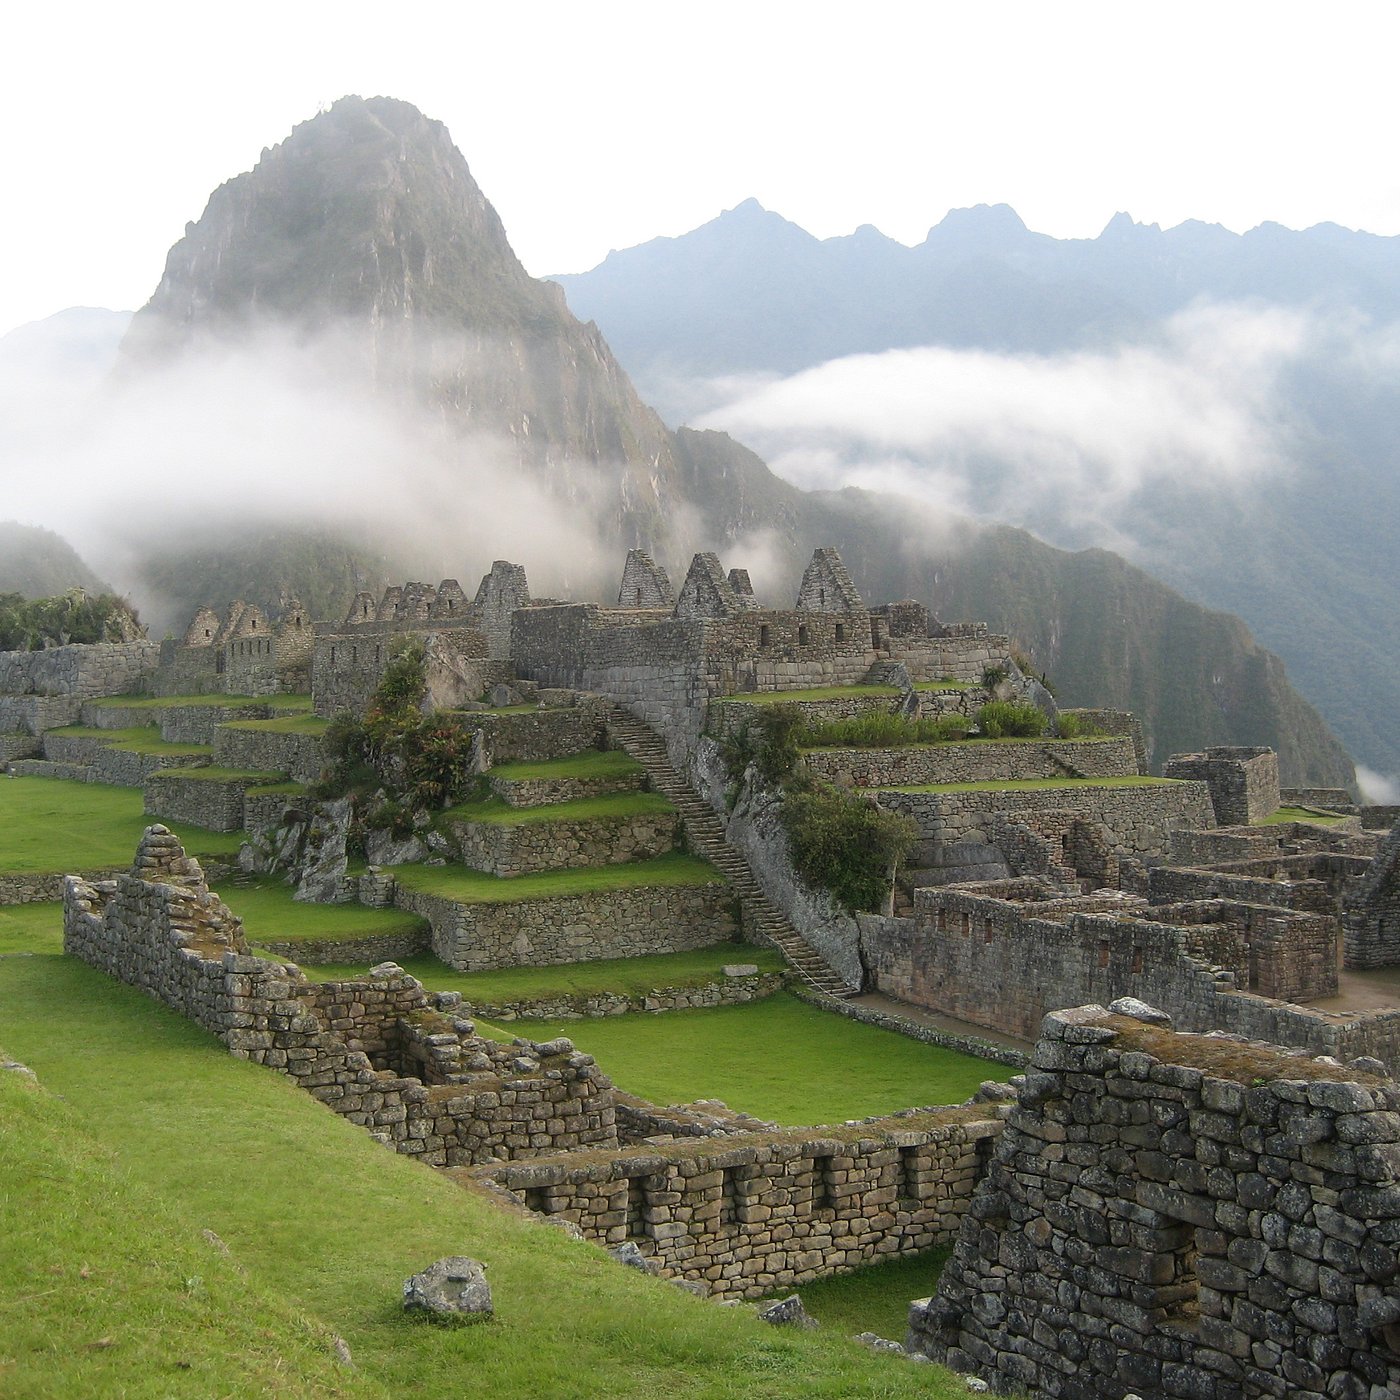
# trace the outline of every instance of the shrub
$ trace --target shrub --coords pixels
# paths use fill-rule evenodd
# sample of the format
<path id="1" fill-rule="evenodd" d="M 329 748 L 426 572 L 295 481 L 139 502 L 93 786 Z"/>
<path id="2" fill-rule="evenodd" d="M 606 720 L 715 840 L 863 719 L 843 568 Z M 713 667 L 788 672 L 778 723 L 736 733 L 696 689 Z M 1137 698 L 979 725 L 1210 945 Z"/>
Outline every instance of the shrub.
<path id="1" fill-rule="evenodd" d="M 802 790 L 789 791 L 782 810 L 795 869 L 810 883 L 827 888 L 851 912 L 878 910 L 890 885 L 894 869 L 912 845 L 918 830 L 909 818 L 881 809 L 871 801 L 829 784 L 815 784 Z"/>
<path id="2" fill-rule="evenodd" d="M 1087 719 L 1072 713 L 1060 712 L 1057 722 L 1058 737 L 1066 739 L 1104 737 L 1104 731 Z"/>
<path id="3" fill-rule="evenodd" d="M 992 691 L 1009 679 L 1009 672 L 1003 666 L 989 666 L 984 669 L 982 680 L 982 684 L 985 689 Z"/>
<path id="4" fill-rule="evenodd" d="M 964 738 L 970 726 L 966 717 L 955 715 L 911 719 L 897 714 L 865 714 L 854 718 L 802 726 L 795 738 L 801 747 L 896 747 L 917 743 L 942 742 Z"/>
<path id="5" fill-rule="evenodd" d="M 975 718 L 979 729 L 986 738 L 1019 737 L 1033 738 L 1043 735 L 1047 726 L 1047 717 L 1038 707 L 1027 703 L 992 701 L 978 708 Z"/>
<path id="6" fill-rule="evenodd" d="M 803 724 L 800 712 L 791 706 L 772 705 L 759 708 L 738 733 L 732 736 L 720 746 L 732 781 L 740 782 L 749 765 L 754 765 L 764 783 L 770 786 L 781 785 L 793 776 L 799 758 L 798 743 Z"/>

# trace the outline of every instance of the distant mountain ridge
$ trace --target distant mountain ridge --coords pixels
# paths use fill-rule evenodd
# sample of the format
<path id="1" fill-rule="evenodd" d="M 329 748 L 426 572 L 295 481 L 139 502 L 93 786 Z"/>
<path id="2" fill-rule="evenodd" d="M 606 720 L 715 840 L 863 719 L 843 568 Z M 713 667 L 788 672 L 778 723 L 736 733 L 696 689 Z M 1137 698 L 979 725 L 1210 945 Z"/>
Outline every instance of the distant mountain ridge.
<path id="1" fill-rule="evenodd" d="M 55 597 L 75 589 L 81 589 L 93 595 L 109 594 L 115 591 L 94 573 L 65 539 L 48 529 L 0 520 L 0 593 L 17 593 L 30 600 Z"/>
<path id="2" fill-rule="evenodd" d="M 836 544 L 871 601 L 922 595 L 947 619 L 982 618 L 1028 642 L 1068 696 L 1112 700 L 1140 711 L 1153 731 L 1157 755 L 1211 741 L 1275 743 L 1293 780 L 1318 785 L 1348 785 L 1354 776 L 1346 753 L 1290 688 L 1276 659 L 1262 656 L 1236 621 L 1206 613 L 1120 560 L 1093 566 L 1018 532 L 996 533 L 947 515 L 935 522 L 899 501 L 856 492 L 804 493 L 776 477 L 758 457 L 720 432 L 671 432 L 639 397 L 596 326 L 575 321 L 555 287 L 526 278 L 495 216 L 442 126 L 397 100 L 346 98 L 300 127 L 248 172 L 222 186 L 170 254 L 162 282 L 127 334 L 122 375 L 157 385 L 161 369 L 270 327 L 315 351 L 326 331 L 335 332 L 336 371 L 351 380 L 355 396 L 424 406 L 449 440 L 466 445 L 448 479 L 415 498 L 405 461 L 385 460 L 381 477 L 363 488 L 365 536 L 288 518 L 251 537 L 204 511 L 178 541 L 154 540 L 147 549 L 146 574 L 176 607 L 192 608 L 235 589 L 268 606 L 283 588 L 330 610 L 338 577 L 346 589 L 392 565 L 418 577 L 440 577 L 426 541 L 429 525 L 483 489 L 472 436 L 484 432 L 510 445 L 510 473 L 493 479 L 497 493 L 516 483 L 527 541 L 546 500 L 560 503 L 580 554 L 593 541 L 602 550 L 596 570 L 581 568 L 572 596 L 606 596 L 626 545 L 639 542 L 668 564 L 684 563 L 690 549 L 717 548 L 739 566 L 764 560 L 769 578 L 795 578 L 815 545 Z M 373 525 L 407 494 L 420 513 L 425 539 L 388 546 Z M 1159 647 L 1153 628 L 1169 616 L 1186 620 L 1176 634 L 1200 641 Z M 551 536 L 545 549 L 557 555 L 572 546 Z M 454 572 L 474 563 L 453 552 Z"/>
<path id="3" fill-rule="evenodd" d="M 1206 306 L 1242 320 L 1285 311 L 1292 344 L 1269 366 L 1271 402 L 1242 405 L 1281 441 L 1286 462 L 1214 491 L 1215 464 L 1182 460 L 1179 475 L 1118 499 L 1015 490 L 1017 473 L 1037 470 L 1033 453 L 1023 462 L 964 454 L 960 442 L 915 442 L 905 450 L 917 469 L 953 477 L 973 499 L 988 501 L 987 482 L 1000 480 L 999 515 L 1071 548 L 1132 540 L 1135 560 L 1197 601 L 1241 615 L 1261 641 L 1284 656 L 1295 679 L 1367 765 L 1400 775 L 1400 725 L 1379 698 L 1400 688 L 1400 616 L 1388 601 L 1388 584 L 1400 563 L 1400 292 L 1400 240 L 1323 224 L 1298 232 L 1268 222 L 1242 235 L 1194 220 L 1166 231 L 1119 214 L 1093 239 L 1060 240 L 1031 231 L 1005 204 L 952 211 L 914 248 L 904 246 L 867 226 L 845 237 L 820 240 L 750 200 L 687 234 L 613 253 L 591 272 L 558 278 L 577 314 L 594 317 L 645 395 L 672 421 L 724 426 L 737 378 L 790 375 L 849 357 L 922 346 L 991 354 L 1026 370 L 1155 353 L 1171 338 L 1172 319 Z M 848 456 L 895 451 L 889 442 L 846 444 Z M 1207 361 L 1196 367 L 1204 383 L 1232 365 Z M 780 426 L 759 444 L 770 454 L 783 451 Z"/>

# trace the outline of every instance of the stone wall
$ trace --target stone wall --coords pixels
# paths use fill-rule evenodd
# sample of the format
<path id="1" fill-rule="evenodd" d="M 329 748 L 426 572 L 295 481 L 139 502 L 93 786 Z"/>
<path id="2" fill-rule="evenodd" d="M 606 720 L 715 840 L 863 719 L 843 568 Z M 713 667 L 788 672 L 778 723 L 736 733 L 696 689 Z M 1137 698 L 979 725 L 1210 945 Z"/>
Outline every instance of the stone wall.
<path id="1" fill-rule="evenodd" d="M 1138 762 L 1138 772 L 1143 775 L 1148 774 L 1150 755 L 1141 723 L 1135 715 L 1127 711 L 1102 708 L 1075 708 L 1060 711 L 1062 715 L 1075 717 L 1083 724 L 1102 734 L 1128 738 L 1132 741 Z"/>
<path id="2" fill-rule="evenodd" d="M 0 693 L 22 696 L 29 695 L 74 697 L 78 700 L 137 692 L 158 665 L 160 649 L 156 642 L 143 640 L 121 643 L 102 643 L 62 646 L 34 652 L 0 652 Z"/>
<path id="3" fill-rule="evenodd" d="M 426 924 L 416 931 L 356 938 L 318 938 L 258 939 L 258 946 L 269 953 L 298 962 L 336 966 L 373 965 L 384 962 L 415 958 L 431 952 L 431 932 Z"/>
<path id="4" fill-rule="evenodd" d="M 433 952 L 447 964 L 465 970 L 547 965 L 683 951 L 729 940 L 736 932 L 729 889 L 719 882 L 702 886 L 642 886 L 567 896 L 493 903 L 458 903 L 446 897 L 414 891 L 398 883 L 393 894 L 394 905 L 422 915 L 433 925 Z"/>
<path id="5" fill-rule="evenodd" d="M 1163 1007 L 1188 1031 L 1223 1030 L 1345 1059 L 1369 1054 L 1400 1072 L 1400 1010 L 1348 1013 L 1324 1011 L 1283 999 L 1291 995 L 1325 996 L 1336 990 L 1336 922 L 1325 916 L 1220 900 L 1152 907 L 1127 896 L 1100 895 L 1064 900 L 1057 890 L 1042 887 L 1036 898 L 1034 881 L 1006 881 L 979 887 L 917 890 L 914 918 L 860 917 L 861 945 L 875 988 L 902 1000 L 1009 1034 L 1031 1038 L 1041 1016 L 1058 1007 L 1131 995 Z"/>
<path id="6" fill-rule="evenodd" d="M 753 972 L 687 986 L 663 986 L 631 994 L 609 993 L 561 994 L 507 1002 L 470 999 L 471 1012 L 491 1022 L 509 1022 L 521 1019 L 553 1020 L 608 1017 L 632 1013 L 656 1013 L 745 1003 L 771 995 L 784 987 L 789 974 Z M 742 951 L 736 948 L 735 958 L 742 957 Z"/>
<path id="7" fill-rule="evenodd" d="M 81 721 L 84 726 L 105 729 L 124 729 L 155 723 L 162 739 L 174 743 L 192 743 L 212 746 L 217 727 L 225 723 L 271 717 L 268 704 L 254 702 L 234 705 L 176 705 L 155 709 L 145 706 L 83 704 Z"/>
<path id="8" fill-rule="evenodd" d="M 491 771 L 487 776 L 491 792 L 513 807 L 532 807 L 639 790 L 645 781 L 645 772 L 638 766 L 635 772 L 626 772 L 616 776 L 581 778 L 577 777 L 529 779 L 509 777 Z"/>
<path id="9" fill-rule="evenodd" d="M 905 786 L 968 782 L 1136 775 L 1136 757 L 1128 739 L 1082 740 L 972 740 L 903 746 L 895 748 L 824 748 L 804 750 L 803 757 L 809 769 L 820 776 L 856 787 Z"/>
<path id="10" fill-rule="evenodd" d="M 1088 814 L 1105 829 L 1116 852 L 1121 855 L 1157 855 L 1167 849 L 1173 829 L 1210 826 L 1212 817 L 1207 790 L 1203 782 L 1159 783 L 1140 786 L 1106 787 L 1066 780 L 1065 785 L 1034 790 L 965 790 L 939 793 L 878 791 L 880 805 L 909 816 L 918 824 L 922 841 L 950 844 L 976 839 L 990 840 L 996 819 L 1015 820 L 1018 814 L 1050 809 Z"/>
<path id="11" fill-rule="evenodd" d="M 471 868 L 505 878 L 549 870 L 628 863 L 658 856 L 675 849 L 679 818 L 673 810 L 613 818 L 609 817 L 575 820 L 540 820 L 518 823 L 487 821 L 453 821 L 448 828 L 462 863 Z"/>
<path id="12" fill-rule="evenodd" d="M 166 768 L 196 768 L 209 764 L 208 753 L 178 754 L 143 753 L 115 746 L 110 741 L 94 737 L 65 735 L 60 731 L 49 731 L 44 737 L 44 754 L 48 761 L 68 766 L 75 771 L 87 770 L 81 774 L 84 780 L 121 786 L 139 787 L 152 774 Z"/>
<path id="13" fill-rule="evenodd" d="M 248 788 L 269 781 L 271 776 L 238 778 L 200 776 L 199 769 L 183 773 L 174 770 L 152 773 L 143 782 L 143 812 L 166 821 L 187 822 L 211 831 L 231 832 L 247 830 L 246 793 Z"/>
<path id="14" fill-rule="evenodd" d="M 915 682 L 949 679 L 980 686 L 987 668 L 1012 669 L 1008 637 L 988 633 L 984 625 L 964 624 L 958 628 L 946 628 L 939 636 L 889 636 L 887 653 L 889 659 L 903 664 Z"/>
<path id="15" fill-rule="evenodd" d="M 105 883 L 68 877 L 64 892 L 64 951 L 146 992 L 216 1035 L 235 1054 L 282 1071 L 335 1111 L 370 1129 L 397 1149 L 438 1167 L 617 1143 L 611 1082 L 566 1039 L 539 1045 L 520 1039 L 508 1047 L 476 1036 L 471 1023 L 453 1014 L 461 999 L 451 992 L 430 997 L 417 981 L 392 964 L 384 964 L 363 981 L 312 984 L 294 967 L 249 955 L 241 924 L 209 889 L 201 870 L 163 826 L 148 828 L 131 871 Z"/>
<path id="16" fill-rule="evenodd" d="M 77 723 L 82 707 L 82 700 L 74 696 L 14 695 L 0 694 L 0 733 L 19 734 L 39 736 L 49 729 Z"/>
<path id="17" fill-rule="evenodd" d="M 453 716 L 466 730 L 480 735 L 479 746 L 483 764 L 490 765 L 518 762 L 541 762 L 570 756 L 599 746 L 602 740 L 604 705 L 581 697 L 578 704 L 569 707 L 499 712 L 488 711 L 454 711 Z"/>
<path id="18" fill-rule="evenodd" d="M 160 643 L 159 668 L 147 679 L 146 688 L 153 694 L 159 696 L 197 695 L 224 692 L 228 690 L 224 675 L 224 647 L 208 645 L 192 646 L 168 639 Z"/>
<path id="19" fill-rule="evenodd" d="M 1346 945 L 1345 960 L 1349 968 L 1368 969 L 1400 965 L 1400 827 L 1396 827 L 1383 840 L 1371 866 L 1345 898 L 1343 912 Z"/>
<path id="20" fill-rule="evenodd" d="M 248 721 L 220 726 L 215 730 L 213 748 L 214 764 L 223 767 L 269 773 L 284 773 L 297 782 L 306 783 L 318 780 L 326 765 L 323 739 L 320 734 L 287 733 L 258 727 L 259 721 Z"/>
<path id="21" fill-rule="evenodd" d="M 1163 776 L 1204 781 L 1208 785 L 1216 822 L 1220 826 L 1248 825 L 1261 822 L 1281 805 L 1277 754 L 1269 748 L 1216 746 L 1199 753 L 1174 755 L 1164 764 Z"/>
<path id="22" fill-rule="evenodd" d="M 1374 1076 L 1218 1039 L 1180 1035 L 1092 1006 L 1048 1017 L 1028 1074 L 934 1297 L 910 1307 L 910 1349 L 986 1378 L 998 1390 L 1080 1400 L 1118 1400 L 1129 1390 L 1147 1400 L 1354 1397 L 1375 1400 L 1400 1394 L 1400 1229 L 1400 1087 Z"/>
<path id="23" fill-rule="evenodd" d="M 933 1110 L 837 1128 L 668 1142 L 593 1156 L 588 1165 L 561 1158 L 477 1170 L 472 1175 L 504 1185 L 545 1218 L 568 1220 L 595 1242 L 614 1246 L 630 1242 L 659 1263 L 663 1275 L 702 1283 L 715 1297 L 757 1297 L 901 1254 L 922 1252 L 953 1239 L 1001 1125 L 982 1108 Z"/>
<path id="24" fill-rule="evenodd" d="M 805 723 L 813 725 L 857 718 L 870 714 L 892 714 L 899 708 L 901 697 L 897 691 L 890 689 L 882 693 L 856 692 L 850 695 L 817 700 L 785 700 L 781 693 L 765 693 L 763 701 L 730 700 L 720 697 L 709 703 L 705 726 L 706 732 L 714 737 L 725 737 L 739 734 L 754 718 L 764 703 L 780 703 L 796 711 Z"/>

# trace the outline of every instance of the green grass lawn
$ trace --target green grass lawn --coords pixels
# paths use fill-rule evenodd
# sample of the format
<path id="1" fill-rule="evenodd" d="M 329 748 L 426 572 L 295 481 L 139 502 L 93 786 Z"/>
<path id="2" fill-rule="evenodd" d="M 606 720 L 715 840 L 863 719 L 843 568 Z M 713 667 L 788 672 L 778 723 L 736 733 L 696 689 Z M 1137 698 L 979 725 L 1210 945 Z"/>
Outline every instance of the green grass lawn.
<path id="1" fill-rule="evenodd" d="M 0 870 L 13 873 L 62 873 L 130 866 L 143 830 L 158 819 L 144 814 L 142 795 L 138 789 L 44 778 L 0 776 Z M 242 833 L 214 833 L 185 823 L 173 822 L 165 824 L 179 835 L 191 855 L 235 855 L 243 839 Z"/>
<path id="2" fill-rule="evenodd" d="M 988 1063 L 819 1010 L 784 992 L 751 1004 L 657 1015 L 639 1014 L 594 1020 L 530 1022 L 532 1039 L 565 1034 L 598 1060 L 622 1088 L 663 1104 L 720 1096 L 733 1108 L 791 1126 L 841 1122 L 910 1107 L 962 1103 L 984 1081 L 1007 1071 Z"/>
<path id="3" fill-rule="evenodd" d="M 4 1049 L 36 1070 L 43 1089 L 12 1073 L 0 1082 L 0 1394 L 29 1397 L 388 1396 L 454 1394 L 464 1386 L 492 1396 L 629 1397 L 953 1397 L 966 1393 L 960 1378 L 868 1354 L 831 1327 L 812 1333 L 767 1328 L 741 1310 L 716 1307 L 610 1261 L 601 1250 L 519 1217 L 381 1145 L 273 1072 L 233 1057 L 213 1038 L 143 994 L 63 957 L 0 960 L 0 1014 Z M 452 1330 L 406 1320 L 399 1305 L 401 1280 L 439 1257 L 467 1252 L 487 1263 L 497 1314 L 488 1324 Z M 349 1345 L 354 1368 L 337 1369 L 331 1350 L 336 1335 Z M 207 1229 L 228 1247 L 227 1257 L 201 1237 Z"/>
<path id="4" fill-rule="evenodd" d="M 534 806 L 514 807 L 495 795 L 447 809 L 437 817 L 437 824 L 444 827 L 456 822 L 487 822 L 499 825 L 516 826 L 547 822 L 620 821 L 639 816 L 674 814 L 675 808 L 662 794 L 647 791 L 631 791 Z"/>
<path id="5" fill-rule="evenodd" d="M 941 680 L 914 682 L 913 687 L 914 691 L 933 692 L 959 692 L 972 689 L 974 685 L 970 682 L 964 682 L 948 679 L 939 679 Z"/>
<path id="6" fill-rule="evenodd" d="M 754 964 L 766 973 L 782 971 L 786 963 L 774 950 L 729 942 L 678 953 L 531 968 L 507 968 L 481 972 L 463 972 L 449 967 L 430 955 L 401 961 L 402 966 L 432 991 L 458 991 L 468 1000 L 486 1004 L 528 1000 L 563 994 L 579 995 L 603 992 L 634 994 L 661 987 L 693 986 L 720 979 L 726 964 Z M 338 980 L 364 978 L 367 965 L 299 964 L 313 980 Z M 0 940 L 5 926 L 0 922 Z"/>
<path id="7" fill-rule="evenodd" d="M 1058 789 L 1078 789 L 1173 785 L 1181 780 L 1135 775 L 1075 779 L 1071 778 L 999 780 L 924 785 L 886 786 L 866 790 L 911 793 L 952 793 L 972 791 L 1048 791 Z"/>
<path id="8" fill-rule="evenodd" d="M 224 884 L 216 892 L 243 921 L 246 934 L 253 944 L 265 939 L 290 940 L 301 938 L 358 938 L 385 935 L 405 935 L 424 931 L 427 921 L 405 910 L 372 908 L 358 904 L 323 904 L 294 901 L 293 888 L 276 877 L 263 877 L 248 885 Z"/>
<path id="9" fill-rule="evenodd" d="M 907 1255 L 867 1266 L 854 1272 L 806 1283 L 799 1288 L 804 1307 L 822 1326 L 848 1336 L 867 1331 L 902 1343 L 906 1335 L 909 1301 L 933 1294 L 939 1274 L 951 1254 L 951 1245 L 916 1255 Z M 777 1292 L 773 1297 L 786 1297 L 792 1289 Z"/>
<path id="10" fill-rule="evenodd" d="M 1344 816 L 1334 812 L 1302 806 L 1281 806 L 1268 816 L 1262 819 L 1261 825 L 1295 822 L 1308 822 L 1316 824 L 1331 824 L 1345 820 Z"/>
<path id="11" fill-rule="evenodd" d="M 709 703 L 731 703 L 768 704 L 852 698 L 893 697 L 901 694 L 897 687 L 877 685 L 856 685 L 794 690 L 746 692 L 716 697 Z"/>
<path id="12" fill-rule="evenodd" d="M 543 872 L 506 879 L 456 866 L 435 867 L 412 865 L 394 867 L 395 876 L 406 888 L 466 903 L 492 903 L 565 896 L 650 885 L 687 886 L 717 883 L 723 878 L 709 863 L 689 855 L 671 853 L 649 860 L 608 866 Z"/>
<path id="13" fill-rule="evenodd" d="M 265 705 L 277 710 L 311 710 L 314 698 L 309 694 L 303 695 L 282 694 L 262 697 L 219 693 L 166 697 L 135 695 L 103 697 L 86 703 L 106 708 L 132 708 L 157 710 L 176 707 L 236 707 L 248 705 Z"/>
<path id="14" fill-rule="evenodd" d="M 158 728 L 153 724 L 121 729 L 108 729 L 74 725 L 54 729 L 48 732 L 58 738 L 78 738 L 99 740 L 111 747 L 136 753 L 167 756 L 188 755 L 209 755 L 213 752 L 209 745 L 169 742 L 161 739 Z"/>
<path id="15" fill-rule="evenodd" d="M 563 778 L 598 779 L 628 777 L 641 774 L 644 770 L 642 765 L 625 752 L 618 750 L 594 750 L 547 761 L 507 763 L 491 767 L 489 776 L 518 781 L 559 779 Z"/>
<path id="16" fill-rule="evenodd" d="M 21 953 L 58 953 L 62 951 L 63 920 L 62 905 L 58 902 L 41 902 L 21 905 L 0 905 L 0 956 Z"/>
<path id="17" fill-rule="evenodd" d="M 309 713 L 296 713 L 272 718 L 230 721 L 225 727 L 240 730 L 251 730 L 256 732 L 323 736 L 330 723 L 328 719 Z"/>

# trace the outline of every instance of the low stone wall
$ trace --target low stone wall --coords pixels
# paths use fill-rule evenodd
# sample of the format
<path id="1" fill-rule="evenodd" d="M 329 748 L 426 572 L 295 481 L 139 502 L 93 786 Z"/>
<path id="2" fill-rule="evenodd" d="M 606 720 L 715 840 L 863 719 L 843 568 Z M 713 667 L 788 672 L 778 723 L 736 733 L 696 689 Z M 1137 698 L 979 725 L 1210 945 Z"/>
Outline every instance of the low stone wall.
<path id="1" fill-rule="evenodd" d="M 152 774 L 162 769 L 206 766 L 210 761 L 207 753 L 165 755 L 138 752 L 114 747 L 110 742 L 94 737 L 72 737 L 51 731 L 44 738 L 45 757 L 48 761 L 88 770 L 87 781 L 123 786 L 138 787 Z"/>
<path id="2" fill-rule="evenodd" d="M 934 1296 L 910 1307 L 910 1349 L 986 1378 L 997 1390 L 1082 1400 L 1118 1400 L 1128 1389 L 1147 1400 L 1175 1397 L 1380 1397 L 1400 1394 L 1400 1261 L 1396 1252 L 1400 1203 L 1400 1087 L 1375 1077 L 1226 1041 L 1179 1035 L 1090 1006 L 1048 1017 L 1025 1081 Z"/>
<path id="3" fill-rule="evenodd" d="M 1066 785 L 1036 790 L 966 790 L 942 793 L 902 792 L 879 789 L 878 800 L 885 808 L 908 815 L 918 824 L 922 840 L 948 845 L 972 839 L 991 840 L 996 819 L 1015 820 L 1018 813 L 1057 810 L 1086 813 L 1103 827 L 1118 855 L 1159 855 L 1167 849 L 1173 829 L 1210 826 L 1213 820 L 1207 791 L 1203 782 L 1159 783 L 1141 786 L 1105 787 L 1067 781 Z"/>
<path id="4" fill-rule="evenodd" d="M 37 758 L 41 757 L 43 750 L 42 739 L 26 731 L 0 733 L 0 768 L 7 767 L 13 760 Z"/>
<path id="5" fill-rule="evenodd" d="M 370 1129 L 397 1150 L 439 1167 L 617 1144 L 611 1082 L 567 1040 L 504 1045 L 476 1036 L 472 1024 L 454 1014 L 461 998 L 450 992 L 429 997 L 419 982 L 389 963 L 361 981 L 313 984 L 294 968 L 248 954 L 241 924 L 208 888 L 201 870 L 163 826 L 148 828 L 131 871 L 110 882 L 90 883 L 70 876 L 64 890 L 64 952 L 143 990 L 218 1036 L 234 1054 L 282 1071 L 340 1114 Z"/>
<path id="6" fill-rule="evenodd" d="M 728 887 L 719 882 L 703 886 L 644 886 L 562 897 L 470 905 L 396 885 L 393 904 L 428 918 L 433 930 L 433 951 L 444 963 L 465 970 L 555 964 L 683 951 L 727 941 L 736 933 Z"/>
<path id="7" fill-rule="evenodd" d="M 599 747 L 603 735 L 602 718 L 606 706 L 582 699 L 577 705 L 561 709 L 546 709 L 501 713 L 486 711 L 457 711 L 452 714 L 467 730 L 480 732 L 483 761 L 488 765 L 516 762 L 541 762 L 565 757 Z"/>
<path id="8" fill-rule="evenodd" d="M 574 821 L 537 821 L 515 824 L 487 821 L 458 821 L 450 824 L 451 836 L 463 863 L 474 869 L 507 878 L 542 871 L 626 863 L 658 856 L 674 849 L 679 819 L 675 812 L 640 814 L 622 818 L 598 818 Z"/>
<path id="9" fill-rule="evenodd" d="M 166 771 L 152 773 L 143 783 L 143 809 L 146 814 L 167 821 L 187 822 L 211 831 L 231 832 L 244 830 L 246 822 L 245 793 L 249 786 L 268 781 L 266 777 L 232 778 L 197 777 L 198 769 L 189 774 Z"/>
<path id="10" fill-rule="evenodd" d="M 0 692 L 10 695 L 62 696 L 83 699 L 130 693 L 141 689 L 143 681 L 156 670 L 161 647 L 153 641 L 141 640 L 121 643 L 74 644 L 32 652 L 0 652 Z"/>
<path id="11" fill-rule="evenodd" d="M 472 1013 L 492 1022 L 510 1022 L 520 1019 L 542 1019 L 546 1020 L 598 1018 L 641 1012 L 656 1013 L 744 1003 L 769 996 L 782 989 L 788 980 L 788 973 L 778 972 L 736 976 L 694 985 L 678 987 L 659 987 L 632 994 L 608 993 L 563 994 L 511 1002 L 494 1002 L 470 999 Z"/>
<path id="12" fill-rule="evenodd" d="M 77 696 L 0 695 L 0 732 L 41 735 L 47 730 L 77 723 L 83 704 Z"/>
<path id="13" fill-rule="evenodd" d="M 936 1110 L 841 1128 L 692 1140 L 616 1151 L 581 1165 L 565 1157 L 477 1170 L 471 1175 L 502 1184 L 544 1217 L 569 1221 L 598 1244 L 631 1243 L 659 1262 L 662 1274 L 704 1284 L 714 1297 L 757 1297 L 898 1255 L 922 1252 L 953 1239 L 1002 1124 L 979 1108 Z"/>
<path id="14" fill-rule="evenodd" d="M 214 764 L 229 768 L 284 773 L 297 782 L 309 783 L 318 780 L 326 764 L 322 735 L 313 734 L 281 733 L 234 724 L 221 726 L 214 731 Z"/>
<path id="15" fill-rule="evenodd" d="M 10 764 L 9 771 L 12 776 L 25 777 L 29 776 L 83 782 L 96 781 L 92 770 L 87 764 L 58 762 L 42 759 L 15 759 Z"/>
<path id="16" fill-rule="evenodd" d="M 286 813 L 292 809 L 305 810 L 308 800 L 303 792 L 275 792 L 261 791 L 256 787 L 244 789 L 243 802 L 243 824 L 242 829 L 250 833 L 282 825 Z"/>
<path id="17" fill-rule="evenodd" d="M 1282 805 L 1324 809 L 1350 815 L 1356 813 L 1359 809 L 1353 796 L 1343 788 L 1281 788 L 1280 801 Z"/>
<path id="18" fill-rule="evenodd" d="M 148 705 L 84 702 L 81 707 L 80 722 L 90 728 L 116 730 L 155 725 L 161 738 L 167 742 L 212 745 L 214 733 L 218 725 L 226 722 L 269 717 L 268 706 L 262 702 L 237 705 L 186 705 L 154 708 Z"/>
<path id="19" fill-rule="evenodd" d="M 1207 782 L 1217 826 L 1247 825 L 1261 822 L 1280 807 L 1280 791 L 1277 753 L 1267 748 L 1218 746 L 1199 753 L 1173 755 L 1163 767 L 1163 776 Z"/>
<path id="20" fill-rule="evenodd" d="M 967 782 L 1136 775 L 1136 758 L 1129 739 L 962 741 L 887 748 L 825 748 L 805 750 L 802 757 L 811 771 L 832 781 L 863 788 Z"/>
<path id="21" fill-rule="evenodd" d="M 430 929 L 425 925 L 418 931 L 359 938 L 332 938 L 258 939 L 259 949 L 296 962 L 337 966 L 371 965 L 422 956 L 432 951 Z"/>
<path id="22" fill-rule="evenodd" d="M 491 772 L 487 776 L 491 791 L 509 805 L 518 808 L 556 804 L 587 798 L 641 790 L 646 774 L 639 768 L 636 772 L 612 777 L 528 779 L 508 778 Z"/>

